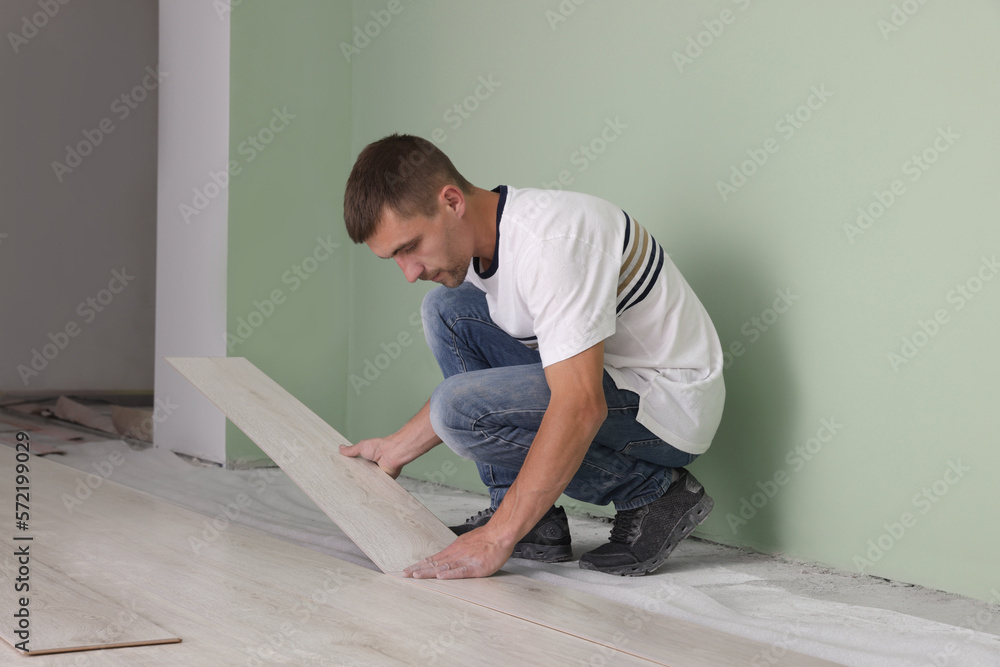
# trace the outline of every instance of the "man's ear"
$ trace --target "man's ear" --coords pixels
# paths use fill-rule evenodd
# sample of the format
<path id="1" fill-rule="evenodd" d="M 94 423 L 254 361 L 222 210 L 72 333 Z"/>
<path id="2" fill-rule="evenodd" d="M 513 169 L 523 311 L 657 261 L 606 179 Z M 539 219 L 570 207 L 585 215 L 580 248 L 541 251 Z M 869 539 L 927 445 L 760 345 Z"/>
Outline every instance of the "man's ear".
<path id="1" fill-rule="evenodd" d="M 465 197 L 461 190 L 455 186 L 450 184 L 443 187 L 439 193 L 439 202 L 452 211 L 455 216 L 460 218 L 464 215 L 465 209 Z"/>

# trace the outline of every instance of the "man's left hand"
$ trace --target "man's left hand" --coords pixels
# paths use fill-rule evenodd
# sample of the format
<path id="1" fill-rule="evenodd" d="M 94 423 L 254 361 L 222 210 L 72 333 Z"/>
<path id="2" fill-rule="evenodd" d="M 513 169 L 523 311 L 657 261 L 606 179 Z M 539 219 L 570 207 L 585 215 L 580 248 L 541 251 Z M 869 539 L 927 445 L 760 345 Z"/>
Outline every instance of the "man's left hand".
<path id="1" fill-rule="evenodd" d="M 481 577 L 487 577 L 499 570 L 506 562 L 513 551 L 514 544 L 507 546 L 497 539 L 484 525 L 458 537 L 449 547 L 438 553 L 410 566 L 403 571 L 405 577 L 449 579 Z"/>

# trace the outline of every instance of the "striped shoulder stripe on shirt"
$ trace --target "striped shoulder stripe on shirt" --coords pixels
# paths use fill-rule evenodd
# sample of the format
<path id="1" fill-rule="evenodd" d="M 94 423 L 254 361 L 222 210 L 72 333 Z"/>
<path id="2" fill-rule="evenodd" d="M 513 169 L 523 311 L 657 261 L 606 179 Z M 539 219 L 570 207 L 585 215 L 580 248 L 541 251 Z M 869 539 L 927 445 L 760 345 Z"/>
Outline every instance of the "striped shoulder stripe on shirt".
<path id="1" fill-rule="evenodd" d="M 537 349 L 538 345 L 537 336 L 529 336 L 531 337 L 515 338 L 516 339 L 527 347 L 531 349 Z"/>
<path id="2" fill-rule="evenodd" d="M 621 266 L 617 291 L 617 304 L 616 311 L 618 315 L 640 302 L 648 295 L 659 275 L 664 262 L 664 253 L 662 248 L 649 233 L 623 211 L 626 225 Z"/>

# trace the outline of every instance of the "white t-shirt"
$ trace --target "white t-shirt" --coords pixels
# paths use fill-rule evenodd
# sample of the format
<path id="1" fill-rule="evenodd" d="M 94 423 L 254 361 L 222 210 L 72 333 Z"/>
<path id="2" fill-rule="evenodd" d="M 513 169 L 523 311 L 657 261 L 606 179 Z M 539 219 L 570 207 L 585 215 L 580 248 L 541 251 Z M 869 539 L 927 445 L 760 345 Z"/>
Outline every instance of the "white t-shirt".
<path id="1" fill-rule="evenodd" d="M 640 400 L 637 421 L 675 448 L 697 455 L 707 450 L 720 423 L 725 396 L 722 350 L 714 325 L 698 298 L 657 241 L 621 209 L 597 197 L 573 192 L 501 186 L 493 190 L 500 194 L 497 216 L 498 237 L 494 258 L 487 271 L 481 273 L 478 258 L 472 260 L 466 279 L 485 292 L 491 317 L 499 327 L 528 346 L 539 350 L 543 367 L 563 361 L 604 340 L 604 367 L 618 387 L 638 393 Z"/>

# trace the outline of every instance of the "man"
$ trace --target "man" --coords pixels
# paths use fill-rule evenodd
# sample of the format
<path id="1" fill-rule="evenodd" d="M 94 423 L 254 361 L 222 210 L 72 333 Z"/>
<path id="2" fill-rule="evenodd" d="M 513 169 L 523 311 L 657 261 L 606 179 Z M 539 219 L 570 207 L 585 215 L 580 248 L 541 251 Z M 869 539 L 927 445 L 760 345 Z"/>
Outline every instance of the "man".
<path id="1" fill-rule="evenodd" d="M 617 511 L 609 542 L 581 556 L 580 567 L 621 575 L 650 573 L 711 512 L 712 500 L 685 467 L 709 447 L 721 417 L 725 393 L 720 342 L 707 312 L 665 252 L 635 220 L 608 202 L 584 194 L 500 186 L 489 191 L 471 185 L 433 143 L 411 135 L 392 135 L 367 146 L 357 158 L 345 191 L 345 222 L 353 242 L 366 243 L 377 256 L 396 261 L 408 281 L 430 280 L 444 285 L 426 294 L 422 308 L 425 335 L 445 377 L 423 408 L 396 433 L 343 448 L 342 454 L 370 459 L 395 478 L 407 464 L 443 441 L 459 455 L 474 460 L 491 496 L 491 506 L 452 530 L 459 536 L 448 548 L 404 570 L 405 576 L 451 578 L 490 576 L 512 556 L 553 561 L 571 558 L 569 527 L 563 510 L 552 505 L 561 494 L 592 504 L 614 503 Z"/>

